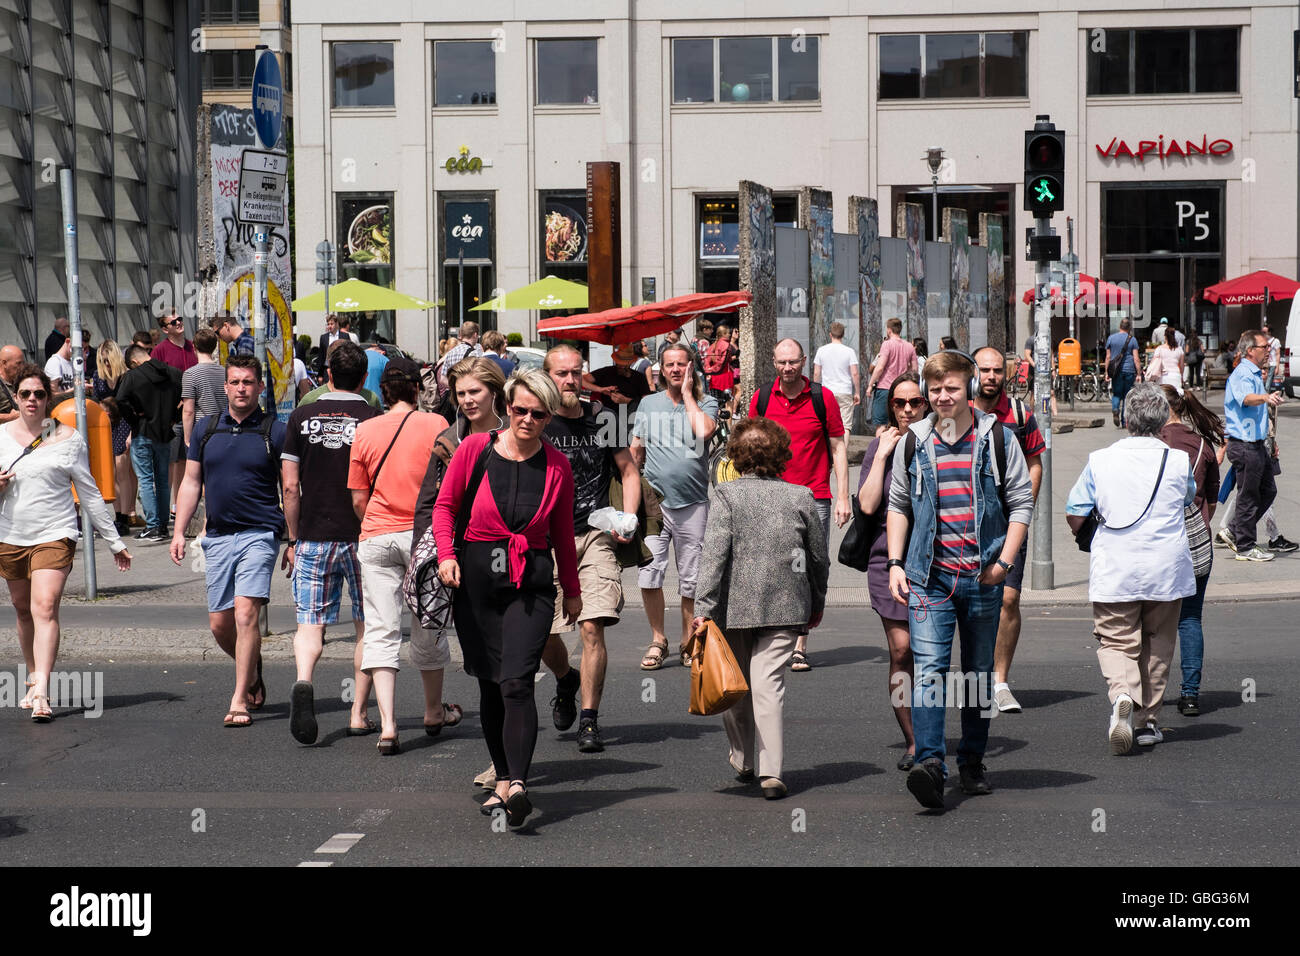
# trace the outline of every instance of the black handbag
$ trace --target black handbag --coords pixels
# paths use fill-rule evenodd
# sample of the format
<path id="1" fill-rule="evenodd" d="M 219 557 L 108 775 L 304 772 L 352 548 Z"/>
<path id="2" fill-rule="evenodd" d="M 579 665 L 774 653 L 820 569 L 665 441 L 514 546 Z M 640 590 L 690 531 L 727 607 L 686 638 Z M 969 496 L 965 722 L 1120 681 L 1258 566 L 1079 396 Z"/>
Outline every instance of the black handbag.
<path id="1" fill-rule="evenodd" d="M 1107 366 L 1107 374 L 1112 379 L 1118 378 L 1121 369 L 1125 360 L 1129 346 L 1132 341 L 1132 336 L 1129 334 L 1118 356 L 1111 359 Z M 1086 547 L 1081 550 L 1088 550 Z"/>
<path id="2" fill-rule="evenodd" d="M 838 562 L 853 569 L 865 572 L 868 568 L 871 546 L 878 532 L 880 524 L 874 514 L 867 514 L 862 510 L 857 493 L 851 496 L 852 519 L 838 551 Z"/>
<path id="3" fill-rule="evenodd" d="M 1084 522 L 1075 533 L 1076 543 L 1080 551 L 1090 552 L 1093 539 L 1099 526 L 1103 523 L 1101 515 L 1094 506 L 1090 514 L 1085 518 Z M 1118 531 L 1126 530 L 1134 526 L 1144 518 L 1152 505 L 1158 492 L 1169 453 L 1167 448 L 1163 453 L 1159 472 L 1150 498 L 1146 506 L 1138 517 L 1128 525 L 1112 529 Z"/>

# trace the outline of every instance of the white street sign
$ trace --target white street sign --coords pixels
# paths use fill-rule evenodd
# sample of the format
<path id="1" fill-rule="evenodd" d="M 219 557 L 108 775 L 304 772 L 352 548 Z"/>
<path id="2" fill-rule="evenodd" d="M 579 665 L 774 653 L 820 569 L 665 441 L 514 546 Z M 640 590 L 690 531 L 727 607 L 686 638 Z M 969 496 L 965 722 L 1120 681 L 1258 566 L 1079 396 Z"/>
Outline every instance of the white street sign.
<path id="1" fill-rule="evenodd" d="M 286 154 L 259 150 L 245 149 L 241 157 L 237 210 L 236 215 L 241 222 L 283 226 L 285 212 L 284 207 L 288 162 Z"/>

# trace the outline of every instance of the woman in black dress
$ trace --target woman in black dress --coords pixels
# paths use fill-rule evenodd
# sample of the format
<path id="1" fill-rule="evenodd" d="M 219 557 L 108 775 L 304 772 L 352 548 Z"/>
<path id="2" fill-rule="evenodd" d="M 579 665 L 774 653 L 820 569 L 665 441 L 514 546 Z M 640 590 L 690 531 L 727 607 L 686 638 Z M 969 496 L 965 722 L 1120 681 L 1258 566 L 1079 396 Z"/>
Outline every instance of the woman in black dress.
<path id="1" fill-rule="evenodd" d="M 525 785 L 536 742 L 538 721 L 534 693 L 535 677 L 550 630 L 556 595 L 552 571 L 558 562 L 566 622 L 575 622 L 582 608 L 573 529 L 573 478 L 567 457 L 541 438 L 544 426 L 560 404 L 559 394 L 546 372 L 533 370 L 512 375 L 505 388 L 510 426 L 506 432 L 470 435 L 461 441 L 444 477 L 435 507 L 433 525 L 440 560 L 438 572 L 443 583 L 456 589 L 453 614 L 466 672 L 480 681 L 480 719 L 498 778 L 495 791 L 481 807 L 485 815 L 504 807 L 510 826 L 521 826 L 532 809 Z"/>

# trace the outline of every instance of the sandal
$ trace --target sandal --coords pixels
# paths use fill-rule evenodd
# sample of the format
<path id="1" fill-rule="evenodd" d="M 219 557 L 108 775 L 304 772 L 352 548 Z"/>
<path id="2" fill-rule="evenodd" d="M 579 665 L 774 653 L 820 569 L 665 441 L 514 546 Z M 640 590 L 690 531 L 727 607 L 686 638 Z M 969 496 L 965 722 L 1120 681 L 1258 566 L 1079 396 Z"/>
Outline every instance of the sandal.
<path id="1" fill-rule="evenodd" d="M 812 670 L 812 666 L 804 652 L 800 651 L 795 651 L 792 656 L 790 664 L 790 670 L 794 672 L 804 672 Z"/>
<path id="2" fill-rule="evenodd" d="M 453 727 L 459 724 L 463 718 L 463 710 L 459 705 L 442 703 L 443 720 L 435 724 L 424 724 L 425 733 L 431 737 L 438 737 L 444 727 Z"/>
<path id="3" fill-rule="evenodd" d="M 507 822 L 510 827 L 521 827 L 533 809 L 532 805 L 528 798 L 526 788 L 522 781 L 512 781 L 510 785 L 511 793 L 506 803 L 507 817 Z"/>
<path id="4" fill-rule="evenodd" d="M 250 687 L 248 692 L 249 702 L 247 706 L 248 711 L 253 712 L 259 711 L 264 705 L 266 700 L 266 690 L 262 678 L 262 668 L 263 664 L 261 655 L 259 654 L 257 665 L 257 682 Z M 260 694 L 260 700 L 255 698 Z"/>
<path id="5" fill-rule="evenodd" d="M 652 641 L 649 646 L 640 664 L 641 669 L 649 671 L 657 670 L 662 667 L 668 651 L 668 642 L 661 643 Z"/>
<path id="6" fill-rule="evenodd" d="M 228 728 L 245 728 L 251 726 L 252 721 L 250 716 L 246 711 L 238 710 L 227 712 L 223 720 L 223 727 Z"/>
<path id="7" fill-rule="evenodd" d="M 33 679 L 29 678 L 25 680 L 25 687 L 28 688 L 27 692 L 18 704 L 19 709 L 25 709 L 29 710 L 33 708 L 32 697 L 33 697 L 31 689 L 37 684 Z"/>
<path id="8" fill-rule="evenodd" d="M 48 696 L 44 695 L 33 695 L 31 708 L 32 710 L 31 718 L 34 723 L 50 723 L 53 719 L 53 714 L 49 702 Z M 43 705 L 38 702 L 44 701 Z"/>
<path id="9" fill-rule="evenodd" d="M 385 738 L 381 737 L 377 744 L 377 748 L 381 756 L 390 756 L 400 754 L 400 747 L 397 737 L 391 738 Z"/>
<path id="10" fill-rule="evenodd" d="M 359 727 L 349 724 L 347 731 L 347 736 L 363 736 L 371 734 L 379 729 L 373 720 L 367 718 L 365 727 Z"/>
<path id="11" fill-rule="evenodd" d="M 691 650 L 686 646 L 679 648 L 679 654 L 681 666 L 688 669 L 691 667 L 692 654 Z"/>
<path id="12" fill-rule="evenodd" d="M 504 811 L 507 805 L 507 801 L 494 792 L 480 806 L 480 812 L 486 816 L 492 816 L 496 810 L 500 809 Z"/>

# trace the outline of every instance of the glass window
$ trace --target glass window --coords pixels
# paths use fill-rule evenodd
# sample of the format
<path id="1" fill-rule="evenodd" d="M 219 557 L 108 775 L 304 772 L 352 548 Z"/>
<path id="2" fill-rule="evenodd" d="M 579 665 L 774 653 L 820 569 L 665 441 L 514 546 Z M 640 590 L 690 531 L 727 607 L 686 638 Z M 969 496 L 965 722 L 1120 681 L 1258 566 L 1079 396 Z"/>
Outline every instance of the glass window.
<path id="1" fill-rule="evenodd" d="M 881 35 L 880 40 L 880 75 L 879 98 L 884 99 L 904 99 L 919 98 L 921 89 L 921 58 L 920 35 Z"/>
<path id="2" fill-rule="evenodd" d="M 207 24 L 240 23 L 259 23 L 259 0 L 204 0 L 201 15 L 201 22 Z"/>
<path id="3" fill-rule="evenodd" d="M 597 39 L 562 39 L 558 40 L 538 40 L 536 44 L 537 56 L 537 104 L 552 104 L 597 103 Z"/>
<path id="4" fill-rule="evenodd" d="M 719 40 L 719 78 L 720 100 L 724 102 L 769 101 L 773 98 L 772 55 L 772 37 L 729 37 Z"/>
<path id="5" fill-rule="evenodd" d="M 1023 32 L 985 34 L 985 86 L 984 95 L 990 97 L 1022 97 L 1027 95 L 1027 34 Z"/>
<path id="6" fill-rule="evenodd" d="M 443 41 L 435 43 L 434 81 L 436 106 L 450 106 L 495 104 L 495 55 L 491 41 Z"/>
<path id="7" fill-rule="evenodd" d="M 979 84 L 979 34 L 926 35 L 924 97 L 930 98 L 978 97 L 980 93 Z"/>
<path id="8" fill-rule="evenodd" d="M 334 72 L 334 107 L 390 107 L 394 105 L 394 62 L 392 42 L 339 42 L 333 44 Z"/>
<path id="9" fill-rule="evenodd" d="M 1203 93 L 1238 92 L 1238 30 L 1234 27 L 1219 29 L 1197 29 L 1193 31 L 1195 42 L 1195 79 L 1194 92 Z"/>
<path id="10" fill-rule="evenodd" d="M 213 50 L 203 53 L 203 90 L 222 90 L 251 88 L 256 59 L 254 50 Z"/>
<path id="11" fill-rule="evenodd" d="M 739 249 L 739 229 L 738 200 L 733 198 L 701 198 L 699 202 L 700 239 L 699 259 L 736 259 Z"/>
<path id="12" fill-rule="evenodd" d="M 673 44 L 673 101 L 681 103 L 714 102 L 714 60 L 713 55 L 714 41 L 710 39 L 674 39 Z"/>
<path id="13" fill-rule="evenodd" d="M 776 37 L 778 60 L 778 99 L 782 101 L 815 101 L 819 99 L 819 51 L 818 38 L 809 36 Z"/>
<path id="14" fill-rule="evenodd" d="M 1089 95 L 1125 95 L 1131 93 L 1130 70 L 1131 30 L 1105 30 L 1095 38 L 1089 36 L 1087 91 Z"/>
<path id="15" fill-rule="evenodd" d="M 1135 81 L 1137 94 L 1175 94 L 1189 92 L 1190 72 L 1190 32 L 1185 30 L 1134 30 L 1135 62 Z"/>

